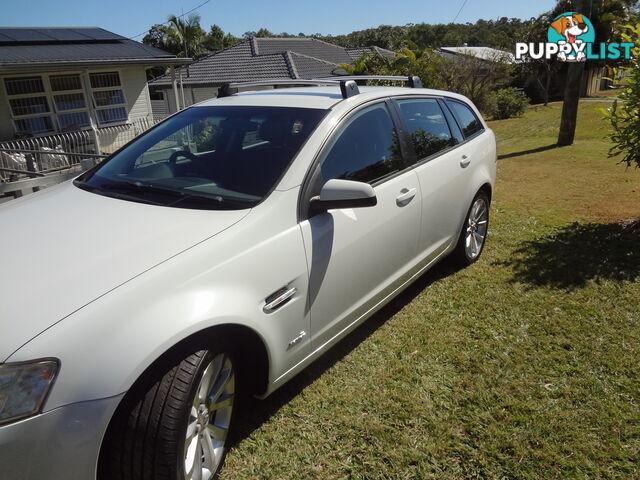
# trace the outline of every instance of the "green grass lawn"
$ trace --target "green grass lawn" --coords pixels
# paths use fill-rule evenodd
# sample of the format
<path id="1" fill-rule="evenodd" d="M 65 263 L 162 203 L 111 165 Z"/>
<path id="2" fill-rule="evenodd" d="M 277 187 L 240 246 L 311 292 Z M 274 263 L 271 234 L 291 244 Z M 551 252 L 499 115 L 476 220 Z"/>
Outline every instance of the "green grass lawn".
<path id="1" fill-rule="evenodd" d="M 521 118 L 491 122 L 498 138 L 498 182 L 494 196 L 489 240 L 481 261 L 462 271 L 439 265 L 300 376 L 264 402 L 253 401 L 241 425 L 241 437 L 228 456 L 222 479 L 437 479 L 640 478 L 640 235 L 624 230 L 618 221 L 640 216 L 640 171 L 628 169 L 607 158 L 606 125 L 599 110 L 605 103 L 581 103 L 575 146 L 554 149 L 561 104 L 532 108 Z"/>

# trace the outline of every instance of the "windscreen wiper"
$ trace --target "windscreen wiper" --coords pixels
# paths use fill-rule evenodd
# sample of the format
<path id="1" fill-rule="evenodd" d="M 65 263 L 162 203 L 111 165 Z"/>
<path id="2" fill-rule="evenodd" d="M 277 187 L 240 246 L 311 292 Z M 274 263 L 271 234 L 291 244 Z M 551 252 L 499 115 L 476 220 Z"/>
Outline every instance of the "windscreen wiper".
<path id="1" fill-rule="evenodd" d="M 176 190 L 159 187 L 153 185 L 140 182 L 126 181 L 115 181 L 102 184 L 98 188 L 102 190 L 135 192 L 138 193 L 153 193 L 167 195 L 174 197 L 181 197 L 189 195 L 180 191 Z"/>

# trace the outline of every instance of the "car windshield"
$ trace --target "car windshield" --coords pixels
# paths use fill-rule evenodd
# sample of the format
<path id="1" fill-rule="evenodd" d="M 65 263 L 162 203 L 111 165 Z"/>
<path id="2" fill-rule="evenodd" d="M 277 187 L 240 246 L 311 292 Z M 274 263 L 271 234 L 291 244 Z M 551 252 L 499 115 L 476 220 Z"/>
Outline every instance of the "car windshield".
<path id="1" fill-rule="evenodd" d="M 326 114 L 326 110 L 297 108 L 241 106 L 211 106 L 190 108 L 170 118 L 139 137 L 99 166 L 81 176 L 74 182 L 78 187 L 100 194 L 138 202 L 185 208 L 210 209 L 244 209 L 256 205 L 271 191 L 307 138 Z"/>

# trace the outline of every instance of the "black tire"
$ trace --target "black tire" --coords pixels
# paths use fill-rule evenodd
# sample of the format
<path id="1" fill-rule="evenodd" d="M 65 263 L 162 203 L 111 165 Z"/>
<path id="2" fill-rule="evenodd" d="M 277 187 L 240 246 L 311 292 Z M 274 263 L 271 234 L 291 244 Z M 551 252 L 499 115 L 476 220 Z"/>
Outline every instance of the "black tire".
<path id="1" fill-rule="evenodd" d="M 468 266 L 476 262 L 480 257 L 485 245 L 489 222 L 489 211 L 490 201 L 488 196 L 484 191 L 480 191 L 475 196 L 467 212 L 456 246 L 449 258 L 456 264 L 463 267 Z M 472 252 L 473 248 L 469 249 L 470 236 L 470 229 L 478 228 L 478 225 L 474 225 L 473 217 L 477 202 L 481 203 L 486 212 L 486 216 L 484 225 L 484 230 L 482 234 L 482 241 L 476 252 Z"/>
<path id="2" fill-rule="evenodd" d="M 223 462 L 227 448 L 228 431 L 231 426 L 233 408 L 237 401 L 237 362 L 235 356 L 220 349 L 210 349 L 183 353 L 156 366 L 158 371 L 134 387 L 118 409 L 109 428 L 101 454 L 98 479 L 103 480 L 183 480 L 189 477 L 184 474 L 187 469 L 186 451 L 192 452 L 194 467 L 199 453 L 201 461 L 206 456 L 200 448 L 205 435 L 209 435 L 220 414 L 224 410 L 227 434 L 216 456 L 216 463 L 203 480 L 216 479 Z M 225 404 L 230 402 L 232 408 L 215 410 L 209 415 L 209 410 L 198 411 L 194 418 L 194 402 L 198 394 L 208 390 L 200 384 L 206 369 L 223 361 L 220 371 L 221 376 L 227 364 L 231 364 L 231 400 L 225 396 Z M 187 429 L 194 425 L 194 420 L 199 429 L 187 446 Z M 214 380 L 209 391 L 214 391 L 217 385 Z M 195 441 L 198 445 L 191 449 L 186 448 Z M 228 382 L 224 382 L 225 392 L 229 390 Z"/>

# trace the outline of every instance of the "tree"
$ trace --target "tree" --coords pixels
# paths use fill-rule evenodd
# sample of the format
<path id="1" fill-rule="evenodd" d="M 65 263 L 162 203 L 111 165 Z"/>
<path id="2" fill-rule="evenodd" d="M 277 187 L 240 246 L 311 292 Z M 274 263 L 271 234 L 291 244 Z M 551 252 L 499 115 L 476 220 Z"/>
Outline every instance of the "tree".
<path id="1" fill-rule="evenodd" d="M 410 43 L 412 48 L 404 48 L 398 51 L 393 59 L 383 56 L 376 52 L 366 52 L 350 64 L 344 64 L 338 65 L 350 74 L 355 75 L 398 75 L 403 76 L 418 75 L 426 86 L 433 88 L 440 88 L 445 87 L 437 71 L 445 68 L 441 55 L 430 49 L 421 49 Z"/>
<path id="2" fill-rule="evenodd" d="M 269 37 L 275 37 L 282 36 L 282 34 L 280 35 L 276 35 L 267 29 L 265 28 L 261 28 L 257 31 L 248 31 L 243 34 L 243 37 L 246 39 L 253 37 L 258 37 L 262 38 Z M 292 35 L 286 34 L 284 35 L 288 36 Z"/>
<path id="3" fill-rule="evenodd" d="M 225 33 L 219 26 L 214 24 L 215 25 L 211 25 L 209 33 L 206 36 L 203 42 L 203 45 L 206 50 L 211 52 L 220 50 L 225 47 Z"/>
<path id="4" fill-rule="evenodd" d="M 623 154 L 622 161 L 629 166 L 634 165 L 640 169 L 640 23 L 633 25 L 626 25 L 626 32 L 622 34 L 624 41 L 635 43 L 636 47 L 632 50 L 632 59 L 628 64 L 620 68 L 628 74 L 625 83 L 624 88 L 620 96 L 621 104 L 616 100 L 608 111 L 606 117 L 612 127 L 612 131 L 608 136 L 613 144 L 609 152 L 609 157 Z"/>
<path id="5" fill-rule="evenodd" d="M 185 18 L 182 18 L 175 15 L 170 15 L 167 20 L 168 26 L 166 32 L 165 44 L 173 46 L 181 46 L 178 56 L 197 58 L 206 53 L 204 46 L 204 42 L 206 33 L 200 26 L 200 16 L 194 13 Z"/>
<path id="6" fill-rule="evenodd" d="M 146 35 L 142 38 L 142 43 L 158 48 L 165 50 L 167 50 L 167 47 L 164 42 L 166 35 L 166 26 L 162 24 L 156 24 L 151 27 Z M 175 54 L 178 52 L 169 52 Z"/>
<path id="7" fill-rule="evenodd" d="M 513 67 L 500 53 L 488 60 L 475 57 L 471 55 L 458 55 L 452 59 L 448 59 L 436 51 L 429 48 L 421 48 L 408 40 L 408 46 L 397 51 L 394 59 L 390 59 L 375 52 L 367 52 L 350 64 L 339 65 L 349 73 L 355 75 L 397 75 L 402 76 L 419 75 L 426 87 L 430 88 L 450 90 L 467 96 L 482 110 L 486 110 L 488 106 L 489 94 L 493 91 L 508 85 L 512 78 Z"/>
<path id="8" fill-rule="evenodd" d="M 563 66 L 564 65 L 555 58 L 547 59 L 543 57 L 536 60 L 527 55 L 520 66 L 520 70 L 525 76 L 534 78 L 537 85 L 542 92 L 541 97 L 546 107 L 548 105 L 552 81 Z M 526 43 L 542 43 L 547 41 L 547 31 L 552 20 L 551 12 L 547 12 L 523 25 L 518 34 L 518 41 Z"/>
<path id="9" fill-rule="evenodd" d="M 224 37 L 224 48 L 234 45 L 242 41 L 242 39 L 231 34 L 232 33 L 226 33 Z"/>
<path id="10" fill-rule="evenodd" d="M 595 0 L 588 2 L 584 0 L 575 0 L 571 2 L 567 0 L 559 0 L 552 14 L 554 16 L 565 11 L 576 11 L 586 13 L 592 23 L 599 42 L 608 42 L 616 38 L 619 22 L 626 22 L 629 18 L 630 7 L 637 5 L 637 0 Z M 566 86 L 558 142 L 558 146 L 572 145 L 575 135 L 576 124 L 581 85 L 582 74 L 585 67 L 585 62 L 573 62 L 568 67 Z M 590 63 L 589 68 L 601 68 L 606 62 Z"/>
<path id="11" fill-rule="evenodd" d="M 207 35 L 200 25 L 200 17 L 196 14 L 192 14 L 185 18 L 174 15 L 169 16 L 166 23 L 153 25 L 142 40 L 144 44 L 156 47 L 178 56 L 185 57 L 198 58 L 208 53 L 208 51 L 216 50 L 223 48 L 223 44 L 219 40 L 221 33 L 224 37 L 224 32 L 215 25 L 211 27 L 211 35 Z"/>

